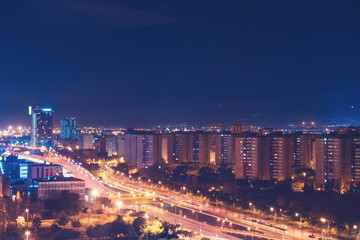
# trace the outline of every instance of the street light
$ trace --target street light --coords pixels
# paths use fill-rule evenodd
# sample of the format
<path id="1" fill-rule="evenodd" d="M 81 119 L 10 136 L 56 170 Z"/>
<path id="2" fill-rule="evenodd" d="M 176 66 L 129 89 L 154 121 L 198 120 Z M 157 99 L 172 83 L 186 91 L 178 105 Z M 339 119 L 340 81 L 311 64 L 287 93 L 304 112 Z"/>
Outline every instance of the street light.
<path id="1" fill-rule="evenodd" d="M 146 213 L 145 217 L 147 221 L 147 228 L 148 226 L 148 221 L 149 215 L 147 214 Z M 147 233 L 147 239 L 149 239 L 149 230 Z"/>
<path id="2" fill-rule="evenodd" d="M 276 221 L 277 219 L 276 220 L 277 215 L 276 208 L 272 207 L 270 207 L 270 211 L 273 212 L 274 212 L 275 216 L 275 222 L 278 222 Z"/>
<path id="3" fill-rule="evenodd" d="M 94 189 L 92 191 L 92 195 L 96 198 L 97 197 L 99 193 L 98 190 Z"/>
<path id="4" fill-rule="evenodd" d="M 360 234 L 360 227 L 359 229 L 357 225 L 354 225 L 353 227 L 356 231 L 358 228 L 358 231 L 356 239 L 358 239 L 358 238 Z"/>
<path id="5" fill-rule="evenodd" d="M 185 191 L 186 189 L 186 194 L 188 194 L 188 187 L 187 189 L 184 185 L 183 190 Z"/>
<path id="6" fill-rule="evenodd" d="M 302 226 L 301 222 L 302 224 L 302 219 L 301 214 L 297 213 L 294 214 L 296 215 L 294 216 L 299 217 L 300 222 L 300 226 L 302 237 L 303 240 L 303 233 Z"/>
<path id="7" fill-rule="evenodd" d="M 27 231 L 25 232 L 26 238 L 26 240 L 28 240 L 30 233 L 31 232 Z"/>
<path id="8" fill-rule="evenodd" d="M 27 229 L 28 231 L 28 227 L 29 215 L 29 209 L 26 209 L 27 219 Z"/>
<path id="9" fill-rule="evenodd" d="M 255 213 L 255 205 L 251 202 L 249 202 L 249 206 L 250 210 L 254 211 Z"/>
<path id="10" fill-rule="evenodd" d="M 326 223 L 327 221 L 328 227 L 328 233 L 330 239 L 330 235 L 329 224 L 329 220 L 328 220 L 324 218 L 319 219 L 322 221 L 320 222 Z"/>
<path id="11" fill-rule="evenodd" d="M 119 216 L 120 214 L 120 210 L 123 205 L 122 201 L 117 201 L 116 204 L 119 210 Z"/>

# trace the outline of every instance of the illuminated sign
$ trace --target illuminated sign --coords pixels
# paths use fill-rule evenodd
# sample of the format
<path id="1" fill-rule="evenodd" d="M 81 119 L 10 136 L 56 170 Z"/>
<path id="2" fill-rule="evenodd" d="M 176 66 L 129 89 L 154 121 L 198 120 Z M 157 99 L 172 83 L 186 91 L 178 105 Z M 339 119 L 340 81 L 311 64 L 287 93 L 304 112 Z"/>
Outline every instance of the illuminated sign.
<path id="1" fill-rule="evenodd" d="M 32 113 L 32 106 L 29 106 L 29 115 L 33 114 Z"/>
<path id="2" fill-rule="evenodd" d="M 42 111 L 47 112 L 51 112 L 53 110 L 50 108 L 43 108 Z"/>
<path id="3" fill-rule="evenodd" d="M 28 168 L 27 164 L 23 166 L 20 166 L 20 178 L 25 179 L 28 177 Z"/>

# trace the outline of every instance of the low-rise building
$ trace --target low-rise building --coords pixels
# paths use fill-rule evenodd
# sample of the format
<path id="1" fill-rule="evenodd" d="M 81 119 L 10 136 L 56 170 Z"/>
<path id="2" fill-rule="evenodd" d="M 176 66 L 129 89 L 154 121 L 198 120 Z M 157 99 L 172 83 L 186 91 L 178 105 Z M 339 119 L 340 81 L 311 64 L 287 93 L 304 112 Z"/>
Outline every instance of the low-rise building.
<path id="1" fill-rule="evenodd" d="M 47 179 L 43 179 L 38 181 L 38 198 L 43 200 L 46 199 L 54 198 L 58 197 L 61 192 L 64 191 L 70 191 L 68 192 L 79 194 L 79 199 L 81 200 L 85 200 L 85 181 L 80 179 L 74 178 L 64 178 L 60 179 L 53 179 L 49 180 Z"/>

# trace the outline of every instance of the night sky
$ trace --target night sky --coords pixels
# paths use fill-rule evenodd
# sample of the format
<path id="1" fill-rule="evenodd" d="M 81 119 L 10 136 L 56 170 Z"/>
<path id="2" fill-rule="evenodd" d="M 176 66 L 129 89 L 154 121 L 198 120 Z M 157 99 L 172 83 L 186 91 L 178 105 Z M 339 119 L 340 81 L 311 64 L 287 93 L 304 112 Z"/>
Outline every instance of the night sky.
<path id="1" fill-rule="evenodd" d="M 29 104 L 51 105 L 55 108 L 56 122 L 66 116 L 77 116 L 81 125 L 118 126 L 152 126 L 161 124 L 187 122 L 196 124 L 237 121 L 243 119 L 249 122 L 271 126 L 278 126 L 301 121 L 350 116 L 360 121 L 360 1 L 354 1 L 208 1 L 188 0 L 140 1 L 70 0 L 20 1 L 1 1 L 0 14 L 0 74 L 1 80 L 0 127 L 18 124 L 31 125 L 27 110 Z"/>

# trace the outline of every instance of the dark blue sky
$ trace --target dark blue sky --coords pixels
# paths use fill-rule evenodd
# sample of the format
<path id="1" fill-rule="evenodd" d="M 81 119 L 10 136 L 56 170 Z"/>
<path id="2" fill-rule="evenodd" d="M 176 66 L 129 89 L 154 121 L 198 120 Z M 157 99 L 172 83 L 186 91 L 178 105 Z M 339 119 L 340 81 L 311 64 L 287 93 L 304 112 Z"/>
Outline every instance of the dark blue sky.
<path id="1" fill-rule="evenodd" d="M 1 79 L 0 126 L 29 123 L 26 107 L 30 104 L 45 104 L 54 106 L 57 120 L 65 116 L 76 116 L 83 125 L 147 126 L 188 121 L 192 123 L 229 122 L 245 118 L 250 122 L 274 126 L 307 120 L 349 116 L 359 120 L 360 98 L 360 7 L 359 1 L 187 1 L 183 0 L 163 1 L 114 1 L 96 0 L 20 1 L 3 1 L 0 10 L 0 75 Z"/>

